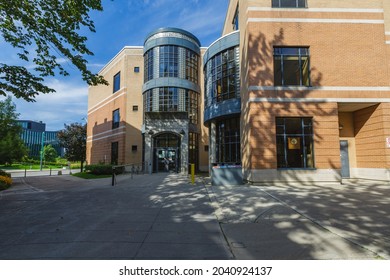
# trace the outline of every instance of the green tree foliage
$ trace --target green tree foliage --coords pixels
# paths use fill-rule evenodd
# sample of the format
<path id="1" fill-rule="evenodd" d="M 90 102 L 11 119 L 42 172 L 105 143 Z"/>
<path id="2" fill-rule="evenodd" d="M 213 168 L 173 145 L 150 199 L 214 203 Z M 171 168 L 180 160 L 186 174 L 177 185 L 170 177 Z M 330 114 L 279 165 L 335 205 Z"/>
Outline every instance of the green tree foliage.
<path id="1" fill-rule="evenodd" d="M 55 162 L 58 155 L 57 156 L 57 152 L 53 146 L 49 144 L 44 147 L 43 154 L 44 158 L 46 162 Z"/>
<path id="2" fill-rule="evenodd" d="M 89 15 L 90 10 L 103 11 L 101 0 L 0 0 L 0 34 L 4 41 L 17 49 L 19 58 L 27 64 L 35 66 L 33 72 L 23 66 L 0 63 L 0 95 L 11 93 L 18 98 L 22 98 L 28 101 L 34 101 L 35 95 L 55 92 L 44 84 L 44 77 L 53 76 L 57 73 L 64 76 L 69 75 L 60 62 L 66 61 L 75 66 L 81 73 L 82 79 L 90 85 L 108 84 L 103 77 L 92 73 L 87 68 L 87 60 L 83 57 L 94 54 L 86 47 L 87 37 L 78 34 L 82 28 L 95 32 L 95 26 Z"/>
<path id="3" fill-rule="evenodd" d="M 83 164 L 86 158 L 86 143 L 87 137 L 86 128 L 87 128 L 86 124 L 73 123 L 69 125 L 65 124 L 65 128 L 58 133 L 58 138 L 61 146 L 65 147 L 65 157 L 70 161 L 81 161 L 81 172 L 83 169 Z"/>
<path id="4" fill-rule="evenodd" d="M 27 150 L 23 142 L 20 138 L 20 134 L 23 128 L 17 123 L 17 119 L 19 114 L 16 113 L 16 106 L 12 102 L 11 97 L 7 97 L 4 101 L 0 101 L 0 164 L 11 164 L 12 162 L 21 160 L 26 154 Z"/>

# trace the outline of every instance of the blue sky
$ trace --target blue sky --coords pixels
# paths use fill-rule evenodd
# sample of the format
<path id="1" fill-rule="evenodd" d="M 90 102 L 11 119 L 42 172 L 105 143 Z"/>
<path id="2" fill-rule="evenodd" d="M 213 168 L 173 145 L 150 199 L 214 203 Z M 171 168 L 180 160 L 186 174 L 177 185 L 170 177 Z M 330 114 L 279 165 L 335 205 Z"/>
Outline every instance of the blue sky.
<path id="1" fill-rule="evenodd" d="M 96 73 L 125 46 L 142 46 L 145 38 L 149 32 L 161 27 L 175 27 L 184 29 L 194 34 L 200 40 L 203 47 L 207 47 L 221 36 L 222 29 L 229 0 L 102 0 L 104 12 L 93 12 L 91 16 L 95 23 L 97 33 L 85 33 L 88 38 L 87 46 L 95 55 L 87 58 L 91 70 Z M 75 122 L 83 123 L 87 115 L 87 102 L 88 86 L 83 82 L 79 73 L 75 71 L 74 67 L 64 60 L 64 66 L 72 74 L 67 77 L 57 76 L 46 80 L 46 84 L 55 89 L 56 93 L 37 96 L 35 104 L 12 98 L 21 119 L 25 119 L 46 122 L 46 130 L 58 130 L 64 128 L 64 123 L 69 124 Z M 0 61 L 11 65 L 20 64 L 15 51 L 0 38 Z M 0 96 L 1 100 L 5 98 Z"/>

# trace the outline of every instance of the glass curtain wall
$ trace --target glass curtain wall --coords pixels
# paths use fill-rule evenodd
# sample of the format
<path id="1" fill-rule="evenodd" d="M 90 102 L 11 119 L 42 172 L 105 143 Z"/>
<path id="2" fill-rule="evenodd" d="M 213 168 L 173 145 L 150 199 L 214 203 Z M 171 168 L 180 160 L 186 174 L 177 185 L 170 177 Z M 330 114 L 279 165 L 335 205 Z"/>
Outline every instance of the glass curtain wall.
<path id="1" fill-rule="evenodd" d="M 209 60 L 206 70 L 207 71 L 205 84 L 208 89 L 206 89 L 206 106 L 209 106 L 213 104 L 218 103 L 222 101 L 239 97 L 239 92 L 237 84 L 237 80 L 238 62 L 237 64 L 238 55 L 236 55 L 237 47 L 234 47 L 219 53 Z"/>

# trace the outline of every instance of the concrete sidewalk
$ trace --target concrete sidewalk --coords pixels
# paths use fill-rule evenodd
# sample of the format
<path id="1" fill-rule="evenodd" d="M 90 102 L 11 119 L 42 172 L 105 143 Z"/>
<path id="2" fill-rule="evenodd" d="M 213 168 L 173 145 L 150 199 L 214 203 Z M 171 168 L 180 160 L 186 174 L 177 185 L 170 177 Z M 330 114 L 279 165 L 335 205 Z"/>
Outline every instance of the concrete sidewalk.
<path id="1" fill-rule="evenodd" d="M 11 189 L 0 192 L 0 259 L 300 259 L 377 259 L 390 258 L 389 235 L 390 186 L 372 185 L 358 186 L 354 185 L 270 186 L 256 186 L 216 187 L 209 184 L 208 179 L 199 177 L 195 185 L 191 185 L 186 175 L 166 174 L 136 175 L 131 179 L 129 175 L 117 176 L 117 186 L 111 187 L 111 178 L 88 180 L 67 176 L 19 178 Z"/>
<path id="2" fill-rule="evenodd" d="M 119 176 L 115 187 L 111 187 L 111 179 L 85 180 L 69 176 L 47 177 L 33 177 L 25 179 L 14 187 L 0 194 L 0 259 L 232 259 L 233 257 L 222 233 L 205 189 L 200 185 L 190 186 L 187 178 L 174 174 L 155 174 L 151 175 L 137 175 L 132 179 L 128 176 Z"/>
<path id="3" fill-rule="evenodd" d="M 208 185 L 208 190 L 216 206 L 218 219 L 236 258 L 242 259 L 390 259 L 390 186 L 373 184 L 357 185 L 324 184 L 307 186 L 299 185 L 259 186 L 246 185 L 234 187 L 217 187 Z"/>

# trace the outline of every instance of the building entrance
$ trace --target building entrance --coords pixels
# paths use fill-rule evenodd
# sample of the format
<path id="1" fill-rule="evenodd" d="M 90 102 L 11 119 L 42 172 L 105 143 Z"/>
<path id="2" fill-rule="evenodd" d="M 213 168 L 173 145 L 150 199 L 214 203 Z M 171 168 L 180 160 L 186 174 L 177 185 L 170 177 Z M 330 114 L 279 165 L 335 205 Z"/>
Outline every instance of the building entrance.
<path id="1" fill-rule="evenodd" d="M 180 138 L 178 135 L 171 133 L 166 133 L 158 135 L 154 137 L 153 158 L 153 172 L 179 172 L 180 168 Z"/>

